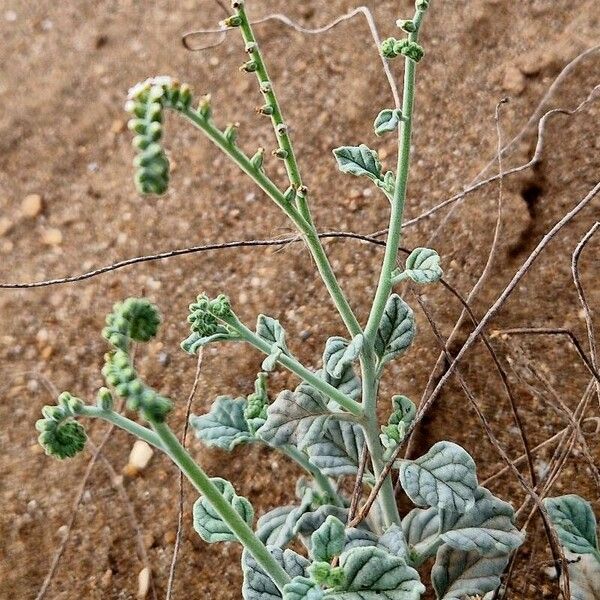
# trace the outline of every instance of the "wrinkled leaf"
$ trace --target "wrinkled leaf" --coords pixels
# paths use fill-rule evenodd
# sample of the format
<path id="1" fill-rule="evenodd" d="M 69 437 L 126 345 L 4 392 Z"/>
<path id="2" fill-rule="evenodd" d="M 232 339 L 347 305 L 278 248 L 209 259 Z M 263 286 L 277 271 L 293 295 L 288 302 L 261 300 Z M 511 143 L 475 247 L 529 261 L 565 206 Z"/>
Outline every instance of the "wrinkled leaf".
<path id="1" fill-rule="evenodd" d="M 216 511 L 203 495 L 193 504 L 193 525 L 194 529 L 200 536 L 204 540 L 209 543 L 224 541 L 236 541 L 237 539 Z M 234 488 L 230 482 L 221 478 L 211 478 L 212 482 L 230 505 L 247 524 L 251 527 L 254 516 L 254 511 L 252 506 L 246 498 L 236 495 Z"/>
<path id="2" fill-rule="evenodd" d="M 311 535 L 311 553 L 313 560 L 319 561 L 330 562 L 335 557 L 340 555 L 344 547 L 345 539 L 345 525 L 339 519 L 331 515 L 326 518 L 324 523 Z"/>
<path id="3" fill-rule="evenodd" d="M 571 600 L 600 600 L 600 560 L 589 554 L 573 554 L 566 551 L 566 558 L 569 563 L 568 567 L 570 579 L 571 596 Z"/>
<path id="4" fill-rule="evenodd" d="M 416 506 L 430 506 L 458 513 L 463 513 L 472 508 L 475 502 L 474 493 L 478 486 L 477 481 L 475 464 L 471 456 L 461 447 L 451 442 L 442 441 L 437 443 L 423 456 L 413 461 L 402 461 L 400 467 L 400 480 L 403 488 Z"/>
<path id="5" fill-rule="evenodd" d="M 393 556 L 381 548 L 371 547 L 358 547 L 344 552 L 340 558 L 340 565 L 343 569 L 346 576 L 344 584 L 334 589 L 332 597 L 338 600 L 418 600 L 425 589 L 420 581 L 418 573 L 406 564 L 402 558 Z"/>
<path id="6" fill-rule="evenodd" d="M 282 595 L 277 587 L 248 551 L 244 550 L 242 554 L 242 562 L 243 580 L 242 595 L 245 600 L 282 600 Z M 291 578 L 304 576 L 307 566 L 310 564 L 308 560 L 292 551 L 288 549 L 284 550 L 278 547 L 274 547 L 268 546 L 268 550 Z"/>
<path id="7" fill-rule="evenodd" d="M 579 554 L 588 554 L 598 550 L 598 544 L 596 532 L 596 520 L 591 505 L 584 499 L 576 495 L 567 495 L 555 498 L 548 498 L 543 501 L 554 527 L 562 544 L 570 551 Z"/>
<path id="8" fill-rule="evenodd" d="M 495 590 L 500 584 L 500 576 L 508 563 L 508 555 L 503 555 L 492 557 L 484 557 L 475 552 L 467 552 L 460 550 L 456 550 L 447 545 L 443 545 L 438 551 L 435 564 L 432 570 L 432 583 L 439 600 L 461 600 L 466 596 L 483 595 L 488 592 Z"/>
<path id="9" fill-rule="evenodd" d="M 375 134 L 379 136 L 383 135 L 384 133 L 391 132 L 397 129 L 401 119 L 402 119 L 402 111 L 399 109 L 383 109 L 376 118 L 373 125 Z"/>
<path id="10" fill-rule="evenodd" d="M 354 362 L 359 356 L 364 339 L 361 333 L 350 342 L 341 337 L 332 337 L 328 339 L 325 348 L 323 358 L 323 363 L 325 371 L 334 378 L 338 379 L 342 377 L 346 368 Z"/>
<path id="11" fill-rule="evenodd" d="M 323 592 L 321 588 L 311 580 L 304 577 L 299 576 L 293 578 L 291 582 L 285 585 L 283 589 L 283 600 L 321 600 L 323 597 Z"/>
<path id="12" fill-rule="evenodd" d="M 307 446 L 318 441 L 321 437 L 327 422 L 334 415 L 327 408 L 325 400 L 319 392 L 307 384 L 301 384 L 295 391 L 283 390 L 268 408 L 267 413 L 267 422 L 256 432 L 263 440 L 273 446 L 278 447 L 289 443 L 295 445 L 301 450 Z"/>
<path id="13" fill-rule="evenodd" d="M 289 355 L 285 340 L 285 331 L 279 321 L 271 317 L 262 314 L 258 316 L 256 330 L 257 335 L 271 345 L 276 345 L 283 351 Z"/>
<path id="14" fill-rule="evenodd" d="M 236 445 L 254 440 L 254 436 L 249 432 L 244 414 L 246 402 L 243 398 L 234 399 L 226 396 L 221 396 L 216 399 L 208 413 L 200 416 L 192 415 L 190 419 L 190 425 L 199 439 L 208 446 L 214 446 L 228 450 L 233 449 Z"/>
<path id="15" fill-rule="evenodd" d="M 380 537 L 378 545 L 386 550 L 391 554 L 402 558 L 406 560 L 408 556 L 408 547 L 402 528 L 397 525 L 393 524 L 384 532 L 384 534 Z"/>
<path id="16" fill-rule="evenodd" d="M 353 367 L 349 363 L 343 370 L 340 377 L 338 378 L 333 377 L 324 370 L 320 369 L 315 374 L 346 395 L 355 400 L 359 399 L 361 395 L 361 382 L 359 378 L 356 374 Z M 340 410 L 339 404 L 335 403 L 332 410 Z M 332 408 L 331 403 L 328 407 Z"/>
<path id="17" fill-rule="evenodd" d="M 406 268 L 402 275 L 418 283 L 424 284 L 436 282 L 440 280 L 443 274 L 440 264 L 440 257 L 436 251 L 428 248 L 416 248 L 411 252 L 406 261 Z"/>
<path id="18" fill-rule="evenodd" d="M 412 342 L 415 336 L 416 330 L 414 315 L 412 309 L 396 294 L 392 294 L 386 304 L 384 313 L 375 340 L 375 351 L 381 363 L 382 364 L 405 352 Z"/>
<path id="19" fill-rule="evenodd" d="M 485 556 L 494 556 L 500 554 L 508 554 L 522 544 L 524 537 L 514 525 L 514 511 L 511 505 L 497 498 L 484 488 L 479 487 L 475 493 L 475 505 L 465 513 L 452 519 L 452 523 L 443 523 L 443 529 L 451 528 L 440 535 L 442 540 L 455 549 L 467 551 L 475 551 Z"/>
<path id="20" fill-rule="evenodd" d="M 305 513 L 298 519 L 294 529 L 294 534 L 300 535 L 306 538 L 310 537 L 325 521 L 331 514 L 344 523 L 347 521 L 348 509 L 339 507 L 334 505 L 322 505 L 317 510 Z"/>
<path id="21" fill-rule="evenodd" d="M 377 181 L 382 179 L 381 165 L 377 153 L 362 143 L 359 147 L 352 146 L 348 146 L 337 148 L 333 152 L 338 164 L 339 169 L 343 172 L 358 176 L 366 176 L 373 180 Z"/>

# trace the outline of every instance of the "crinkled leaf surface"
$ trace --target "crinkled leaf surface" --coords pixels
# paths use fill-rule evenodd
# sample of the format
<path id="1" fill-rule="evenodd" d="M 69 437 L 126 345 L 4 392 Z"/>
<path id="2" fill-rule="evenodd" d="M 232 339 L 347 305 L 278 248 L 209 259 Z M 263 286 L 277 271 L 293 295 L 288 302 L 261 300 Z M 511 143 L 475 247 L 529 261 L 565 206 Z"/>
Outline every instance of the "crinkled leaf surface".
<path id="1" fill-rule="evenodd" d="M 437 552 L 436 561 L 432 571 L 432 581 L 438 600 L 461 600 L 466 596 L 482 595 L 497 588 L 500 584 L 500 576 L 508 563 L 508 555 L 501 555 L 493 557 L 484 557 L 476 552 L 467 552 L 460 550 L 456 550 L 445 544 Z"/>
<path id="2" fill-rule="evenodd" d="M 366 145 L 362 144 L 359 146 L 346 146 L 335 149 L 333 152 L 338 164 L 339 169 L 343 172 L 358 176 L 366 176 L 374 180 L 382 180 L 382 175 L 381 164 L 376 152 L 370 149 Z"/>
<path id="3" fill-rule="evenodd" d="M 566 551 L 566 558 L 569 562 L 568 568 L 569 570 L 571 594 L 571 600 L 600 600 L 600 560 L 589 554 L 574 554 Z"/>
<path id="4" fill-rule="evenodd" d="M 245 600 L 282 600 L 282 595 L 277 587 L 270 578 L 258 564 L 250 553 L 245 549 L 242 554 L 242 562 L 243 580 L 242 595 Z M 308 560 L 289 549 L 283 550 L 281 548 L 268 546 L 268 550 L 291 578 L 305 576 L 306 567 L 310 564 Z"/>
<path id="5" fill-rule="evenodd" d="M 267 342 L 272 345 L 276 345 L 287 354 L 288 352 L 285 340 L 285 331 L 279 321 L 271 317 L 262 314 L 258 316 L 256 331 L 257 335 Z"/>
<path id="6" fill-rule="evenodd" d="M 420 555 L 423 549 L 428 546 L 439 533 L 440 529 L 440 521 L 438 512 L 436 508 L 421 509 L 417 508 L 410 511 L 402 520 L 402 529 L 406 540 L 410 547 L 415 549 Z"/>
<path id="7" fill-rule="evenodd" d="M 436 251 L 428 248 L 416 248 L 411 252 L 406 261 L 406 267 L 404 275 L 417 283 L 425 284 L 439 281 L 443 274 L 440 264 L 440 257 Z"/>
<path id="8" fill-rule="evenodd" d="M 337 600 L 418 600 L 425 589 L 420 581 L 418 573 L 406 564 L 402 558 L 392 555 L 380 548 L 374 547 L 358 547 L 344 552 L 340 558 L 340 565 L 344 571 L 346 579 L 343 585 L 335 589 L 331 597 Z"/>
<path id="9" fill-rule="evenodd" d="M 323 592 L 321 588 L 311 580 L 307 578 L 299 576 L 293 578 L 291 582 L 285 585 L 283 589 L 283 600 L 321 600 L 323 597 Z"/>
<path id="10" fill-rule="evenodd" d="M 201 537 L 205 541 L 211 543 L 223 541 L 236 541 L 237 539 L 209 502 L 202 496 L 193 504 L 193 526 L 195 530 Z M 211 478 L 212 483 L 216 486 L 225 499 L 246 523 L 251 527 L 253 521 L 254 513 L 253 507 L 246 498 L 236 495 L 234 488 L 230 482 L 221 478 Z"/>
<path id="11" fill-rule="evenodd" d="M 545 499 L 544 503 L 551 521 L 555 528 L 562 544 L 570 551 L 579 554 L 588 554 L 598 550 L 598 543 L 596 531 L 596 520 L 591 505 L 584 499 L 576 495 L 567 495 L 559 497 Z"/>
<path id="12" fill-rule="evenodd" d="M 293 391 L 285 390 L 281 392 L 267 410 L 267 419 L 264 425 L 257 431 L 257 435 L 272 446 L 278 447 L 288 443 L 296 446 L 301 450 L 313 443 L 317 442 L 322 436 L 327 422 L 333 415 L 328 409 L 324 398 L 317 390 L 306 384 L 302 384 Z"/>
<path id="13" fill-rule="evenodd" d="M 342 553 L 345 543 L 345 525 L 336 517 L 331 515 L 326 518 L 324 523 L 311 535 L 311 553 L 313 560 L 329 562 L 335 557 Z"/>
<path id="14" fill-rule="evenodd" d="M 333 377 L 324 370 L 320 369 L 315 373 L 318 376 L 329 384 L 338 389 L 343 393 L 355 400 L 359 399 L 361 395 L 361 383 L 360 379 L 356 374 L 352 365 L 348 363 L 343 370 L 339 378 Z M 339 405 L 335 402 L 334 410 L 338 410 L 340 409 Z M 332 408 L 331 403 L 328 407 Z"/>
<path id="15" fill-rule="evenodd" d="M 514 511 L 511 505 L 497 498 L 484 488 L 480 487 L 475 491 L 475 505 L 464 514 L 455 516 L 450 524 L 443 521 L 443 528 L 445 532 L 441 534 L 442 540 L 455 549 L 467 551 L 475 551 L 485 556 L 494 556 L 500 554 L 508 554 L 522 544 L 524 537 L 514 525 Z"/>
<path id="16" fill-rule="evenodd" d="M 332 337 L 327 340 L 323 357 L 323 363 L 325 371 L 334 378 L 338 379 L 342 377 L 346 368 L 354 362 L 359 356 L 362 346 L 364 340 L 362 334 L 360 334 L 349 342 L 345 338 L 339 337 Z"/>
<path id="17" fill-rule="evenodd" d="M 402 111 L 399 109 L 383 109 L 378 115 L 375 120 L 373 125 L 375 134 L 379 136 L 383 135 L 384 133 L 391 132 L 397 129 L 402 117 Z"/>
<path id="18" fill-rule="evenodd" d="M 316 510 L 304 513 L 297 521 L 294 528 L 294 533 L 305 537 L 309 537 L 324 523 L 328 516 L 333 515 L 341 521 L 345 523 L 347 521 L 348 509 L 327 504 L 321 506 Z"/>
<path id="19" fill-rule="evenodd" d="M 379 539 L 378 545 L 386 550 L 391 554 L 406 559 L 408 555 L 408 546 L 402 529 L 399 525 L 392 524 Z"/>
<path id="20" fill-rule="evenodd" d="M 396 294 L 392 294 L 386 304 L 382 320 L 375 339 L 375 351 L 382 364 L 390 360 L 406 351 L 412 342 L 415 336 L 416 330 L 414 314 L 411 308 Z"/>
<path id="21" fill-rule="evenodd" d="M 245 399 L 241 398 L 234 399 L 226 396 L 220 396 L 214 402 L 209 412 L 200 416 L 193 415 L 190 419 L 190 425 L 199 439 L 208 446 L 214 446 L 229 450 L 241 443 L 252 441 L 255 437 L 249 432 L 244 413 L 246 403 Z"/>
<path id="22" fill-rule="evenodd" d="M 461 447 L 451 442 L 442 441 L 437 443 L 423 456 L 413 461 L 402 461 L 400 468 L 400 478 L 402 486 L 406 493 L 417 506 L 430 506 L 448 510 L 458 513 L 463 513 L 471 509 L 475 502 L 474 493 L 478 486 L 477 481 L 475 464 L 471 456 Z"/>

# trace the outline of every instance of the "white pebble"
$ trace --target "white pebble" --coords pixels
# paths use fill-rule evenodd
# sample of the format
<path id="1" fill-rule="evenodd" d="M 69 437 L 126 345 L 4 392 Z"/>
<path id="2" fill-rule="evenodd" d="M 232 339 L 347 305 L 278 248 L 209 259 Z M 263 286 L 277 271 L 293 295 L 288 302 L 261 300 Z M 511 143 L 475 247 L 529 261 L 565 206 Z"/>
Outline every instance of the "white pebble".
<path id="1" fill-rule="evenodd" d="M 146 442 L 138 439 L 133 446 L 129 456 L 129 466 L 141 471 L 146 468 L 154 452 L 151 446 Z"/>
<path id="2" fill-rule="evenodd" d="M 144 567 L 139 573 L 138 578 L 138 589 L 137 598 L 141 600 L 146 599 L 150 586 L 150 571 L 148 567 Z"/>

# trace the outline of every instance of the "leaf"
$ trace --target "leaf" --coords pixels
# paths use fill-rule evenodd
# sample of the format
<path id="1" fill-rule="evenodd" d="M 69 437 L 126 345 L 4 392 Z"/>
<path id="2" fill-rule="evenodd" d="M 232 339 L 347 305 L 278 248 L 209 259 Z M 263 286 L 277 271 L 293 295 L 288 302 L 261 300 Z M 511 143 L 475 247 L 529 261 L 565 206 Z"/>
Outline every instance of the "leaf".
<path id="1" fill-rule="evenodd" d="M 435 564 L 432 570 L 432 583 L 439 600 L 461 600 L 466 596 L 482 595 L 495 589 L 501 584 L 500 576 L 508 563 L 508 555 L 501 555 L 493 557 L 484 557 L 475 552 L 467 552 L 460 550 L 456 550 L 447 545 L 443 545 L 438 551 Z"/>
<path id="2" fill-rule="evenodd" d="M 251 554 L 245 549 L 242 554 L 242 562 L 243 580 L 242 595 L 245 600 L 282 600 L 282 595 L 276 585 L 259 565 Z M 291 578 L 305 576 L 306 567 L 310 564 L 308 560 L 292 551 L 288 549 L 284 550 L 278 547 L 267 546 L 268 550 Z"/>
<path id="3" fill-rule="evenodd" d="M 323 597 L 323 591 L 318 585 L 308 578 L 299 576 L 293 578 L 291 582 L 285 585 L 283 589 L 283 600 L 321 600 Z"/>
<path id="4" fill-rule="evenodd" d="M 523 543 L 524 537 L 514 525 L 514 511 L 511 505 L 497 498 L 484 488 L 480 487 L 475 491 L 475 505 L 465 513 L 453 519 L 450 530 L 441 534 L 441 539 L 455 549 L 467 551 L 475 551 L 484 556 L 495 556 L 499 554 L 509 554 Z"/>
<path id="5" fill-rule="evenodd" d="M 271 348 L 270 352 L 265 358 L 262 363 L 261 368 L 266 372 L 271 372 L 276 366 L 281 356 L 284 352 L 280 346 L 274 344 Z"/>
<path id="6" fill-rule="evenodd" d="M 380 363 L 383 364 L 406 351 L 414 339 L 416 331 L 414 315 L 412 309 L 396 294 L 392 294 L 386 304 L 383 316 L 375 340 L 375 351 L 380 360 Z"/>
<path id="7" fill-rule="evenodd" d="M 398 556 L 406 560 L 408 556 L 408 547 L 402 528 L 395 524 L 392 524 L 379 539 L 379 546 L 385 548 L 391 555 Z"/>
<path id="8" fill-rule="evenodd" d="M 358 176 L 366 176 L 375 181 L 382 180 L 382 174 L 381 165 L 377 153 L 362 143 L 360 146 L 348 146 L 336 148 L 333 152 L 338 164 L 339 169 L 343 172 Z"/>
<path id="9" fill-rule="evenodd" d="M 361 395 L 361 382 L 359 378 L 355 373 L 352 365 L 346 365 L 340 377 L 338 378 L 333 377 L 323 369 L 316 370 L 316 375 L 343 393 L 355 400 L 359 399 Z M 336 410 L 340 410 L 340 406 L 336 403 L 332 406 Z M 335 401 L 330 400 L 329 406 L 331 409 L 333 401 Z"/>
<path id="10" fill-rule="evenodd" d="M 335 557 L 340 555 L 343 551 L 345 540 L 345 525 L 336 517 L 331 515 L 326 518 L 324 523 L 311 535 L 311 555 L 314 561 L 319 561 L 330 562 Z"/>
<path id="11" fill-rule="evenodd" d="M 548 498 L 544 500 L 544 505 L 561 542 L 570 551 L 579 554 L 586 554 L 598 552 L 598 543 L 596 533 L 596 520 L 590 504 L 582 498 L 576 495 L 566 495 L 555 498 Z"/>
<path id="12" fill-rule="evenodd" d="M 304 513 L 297 521 L 294 527 L 294 534 L 300 535 L 307 538 L 309 537 L 324 523 L 328 516 L 332 515 L 344 523 L 347 521 L 348 509 L 328 504 L 320 506 L 317 510 Z"/>
<path id="13" fill-rule="evenodd" d="M 451 442 L 442 441 L 435 444 L 426 454 L 414 461 L 402 461 L 400 468 L 400 480 L 403 488 L 415 505 L 420 506 L 430 506 L 448 510 L 458 513 L 463 513 L 471 509 L 475 502 L 474 493 L 478 486 L 477 481 L 475 464 L 471 456 L 461 447 Z"/>
<path id="14" fill-rule="evenodd" d="M 568 566 L 570 581 L 571 595 L 571 600 L 600 600 L 600 560 L 589 554 L 573 554 L 566 551 L 566 558 L 569 563 Z"/>
<path id="15" fill-rule="evenodd" d="M 238 444 L 251 441 L 255 438 L 248 429 L 244 413 L 246 402 L 243 398 L 234 399 L 227 396 L 221 396 L 216 399 L 208 413 L 200 416 L 192 415 L 189 422 L 197 437 L 208 446 L 215 446 L 227 450 L 231 450 Z"/>
<path id="16" fill-rule="evenodd" d="M 443 274 L 440 264 L 440 257 L 436 251 L 428 248 L 416 248 L 411 252 L 406 261 L 406 269 L 402 275 L 409 278 L 415 282 L 423 284 L 432 283 L 439 281 Z"/>
<path id="17" fill-rule="evenodd" d="M 271 345 L 276 345 L 287 354 L 289 354 L 285 340 L 285 331 L 279 321 L 271 317 L 260 314 L 257 319 L 257 323 L 256 332 L 258 336 Z"/>
<path id="18" fill-rule="evenodd" d="M 197 332 L 192 332 L 181 344 L 182 349 L 189 354 L 196 354 L 200 348 L 212 342 L 232 340 L 237 339 L 223 327 L 223 331 L 209 336 L 202 336 Z"/>
<path id="19" fill-rule="evenodd" d="M 359 334 L 350 342 L 341 337 L 332 337 L 327 340 L 323 357 L 323 363 L 325 371 L 333 377 L 339 379 L 343 374 L 345 369 L 355 361 L 360 354 L 364 340 L 363 335 Z"/>
<path id="20" fill-rule="evenodd" d="M 356 547 L 377 546 L 379 541 L 377 536 L 369 530 L 362 528 L 347 528 L 345 532 L 345 536 L 344 551 L 346 551 Z"/>
<path id="21" fill-rule="evenodd" d="M 375 134 L 379 136 L 383 135 L 384 133 L 391 132 L 397 129 L 399 124 L 402 119 L 402 111 L 399 109 L 383 109 L 376 118 L 373 125 Z"/>
<path id="22" fill-rule="evenodd" d="M 209 543 L 224 541 L 237 541 L 237 539 L 222 519 L 218 513 L 203 495 L 193 504 L 193 527 L 203 540 Z M 251 527 L 254 517 L 254 511 L 252 506 L 246 498 L 236 495 L 234 488 L 230 482 L 221 478 L 211 478 L 211 482 L 215 485 L 221 494 L 230 505 L 247 524 Z"/>
<path id="23" fill-rule="evenodd" d="M 328 409 L 322 394 L 307 384 L 301 384 L 295 391 L 283 390 L 268 408 L 266 423 L 256 432 L 264 441 L 273 446 L 278 447 L 289 443 L 295 445 L 301 450 L 320 439 L 326 424 L 333 414 Z"/>
<path id="24" fill-rule="evenodd" d="M 371 547 L 358 547 L 343 553 L 340 558 L 340 565 L 344 571 L 346 576 L 344 584 L 335 588 L 332 598 L 339 600 L 418 600 L 425 589 L 419 578 L 418 573 L 406 564 L 402 558 L 393 556 L 381 548 Z"/>
<path id="25" fill-rule="evenodd" d="M 426 551 L 433 547 L 433 553 L 435 552 L 436 548 L 433 544 L 434 540 L 438 537 L 440 528 L 440 519 L 436 508 L 420 509 L 417 508 L 410 511 L 402 520 L 402 529 L 407 542 L 411 549 L 413 554 L 419 555 L 425 558 L 431 554 L 431 550 Z"/>

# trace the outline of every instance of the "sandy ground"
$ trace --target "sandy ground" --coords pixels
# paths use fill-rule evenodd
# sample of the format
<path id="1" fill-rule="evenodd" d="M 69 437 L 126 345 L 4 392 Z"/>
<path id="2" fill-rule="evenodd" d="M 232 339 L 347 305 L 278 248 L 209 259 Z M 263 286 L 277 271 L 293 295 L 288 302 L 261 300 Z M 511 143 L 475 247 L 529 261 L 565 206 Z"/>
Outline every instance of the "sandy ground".
<path id="1" fill-rule="evenodd" d="M 130 136 L 122 107 L 128 86 L 152 74 L 171 74 L 191 83 L 197 94 L 212 92 L 217 122 L 240 121 L 240 145 L 247 150 L 273 146 L 268 124 L 252 113 L 260 98 L 253 78 L 236 70 L 244 58 L 241 41 L 233 33 L 224 45 L 203 54 L 186 52 L 179 41 L 184 30 L 211 26 L 225 14 L 210 0 L 63 2 L 0 0 L 0 280 L 29 281 L 77 273 L 128 257 L 208 242 L 283 236 L 291 231 L 284 217 L 193 129 L 170 116 L 166 145 L 174 166 L 170 193 L 156 200 L 138 197 L 132 183 Z M 0 446 L 2 551 L 0 597 L 35 598 L 65 531 L 90 454 L 60 464 L 40 454 L 33 425 L 42 407 L 64 389 L 90 399 L 101 384 L 100 370 L 105 345 L 98 332 L 114 301 L 143 293 L 159 304 L 166 318 L 163 330 L 138 359 L 147 380 L 178 402 L 172 425 L 179 431 L 196 364 L 178 349 L 186 332 L 187 304 L 200 292 L 229 294 L 239 316 L 251 323 L 260 311 L 281 319 L 296 355 L 316 368 L 325 338 L 343 331 L 307 253 L 295 246 L 282 249 L 228 250 L 139 265 L 76 284 L 24 291 L 0 291 Z M 512 97 L 500 114 L 504 139 L 519 132 L 560 70 L 580 52 L 597 44 L 600 9 L 595 0 L 575 4 L 566 0 L 455 0 L 434 3 L 423 33 L 427 56 L 419 68 L 414 154 L 407 213 L 412 218 L 465 186 L 495 154 L 494 110 L 501 97 Z M 371 123 L 378 111 L 392 102 L 364 21 L 357 20 L 314 38 L 269 23 L 256 28 L 287 116 L 320 228 L 371 232 L 387 226 L 387 202 L 363 181 L 337 173 L 330 149 L 343 144 L 369 143 L 392 167 L 394 140 L 373 138 Z M 558 116 L 549 122 L 542 164 L 504 182 L 501 237 L 491 276 L 473 306 L 480 317 L 544 233 L 598 181 L 600 172 L 599 102 L 572 117 Z M 116 431 L 91 474 L 66 550 L 46 597 L 54 600 L 135 598 L 141 566 L 128 509 L 109 469 L 121 474 L 133 441 Z M 527 367 L 533 367 L 571 410 L 577 405 L 590 377 L 565 339 L 496 339 L 494 344 L 509 370 L 532 446 L 564 428 L 568 420 Z M 597 199 L 552 242 L 492 324 L 491 330 L 525 325 L 568 327 L 585 341 L 585 325 L 570 274 L 570 253 L 600 214 Z M 442 254 L 447 280 L 466 295 L 485 264 L 496 219 L 499 186 L 491 184 L 467 199 L 439 231 L 446 210 L 406 231 L 405 246 L 432 245 Z M 157 455 L 140 477 L 120 476 L 151 563 L 158 597 L 164 596 L 177 521 L 177 472 Z M 186 486 L 185 530 L 173 598 L 232 600 L 240 597 L 239 548 L 224 544 L 208 548 L 191 530 L 189 507 L 195 496 Z M 260 512 L 292 499 L 294 486 L 284 483 L 298 472 L 281 457 L 257 446 L 228 455 L 191 443 L 192 452 L 210 473 L 230 478 Z M 442 438 L 461 442 L 476 458 L 482 480 L 502 466 L 458 386 L 448 385 L 417 440 L 420 451 Z M 261 357 L 241 347 L 227 344 L 207 351 L 194 412 L 206 411 L 216 394 L 249 394 Z M 496 434 L 511 458 L 523 452 L 500 381 L 482 346 L 469 353 L 463 370 Z M 379 249 L 352 240 L 326 243 L 335 268 L 361 319 L 366 316 L 381 257 Z M 381 398 L 400 392 L 419 399 L 439 351 L 422 314 L 417 315 L 421 334 L 408 356 L 389 370 Z M 534 520 L 509 599 L 555 598 L 555 588 L 543 570 L 548 556 L 540 524 Z M 354 7 L 348 0 L 290 2 L 269 0 L 248 3 L 252 16 L 281 11 L 309 26 L 318 26 Z M 600 81 L 600 55 L 584 59 L 555 92 L 546 107 L 576 107 Z M 589 498 L 600 511 L 599 494 L 578 444 L 551 493 L 575 492 Z M 600 237 L 595 236 L 582 256 L 581 275 L 593 311 L 599 308 Z M 444 335 L 448 335 L 461 307 L 439 285 L 424 292 Z M 394 19 L 410 14 L 410 1 L 368 1 L 384 36 L 395 34 Z M 493 491 L 519 505 L 524 497 L 515 479 L 507 475 L 491 484 Z M 535 131 L 530 131 L 504 163 L 505 169 L 525 162 L 535 147 Z M 94 444 L 101 442 L 107 426 L 95 422 L 88 427 Z M 273 391 L 295 382 L 281 371 L 273 376 Z M 270 158 L 266 167 L 283 186 L 282 165 Z M 600 460 L 598 435 L 586 437 L 594 461 Z M 542 474 L 550 455 L 541 452 L 535 466 Z M 599 416 L 596 398 L 586 416 Z M 470 332 L 465 324 L 453 351 Z M 405 296 L 416 307 L 411 290 Z"/>

